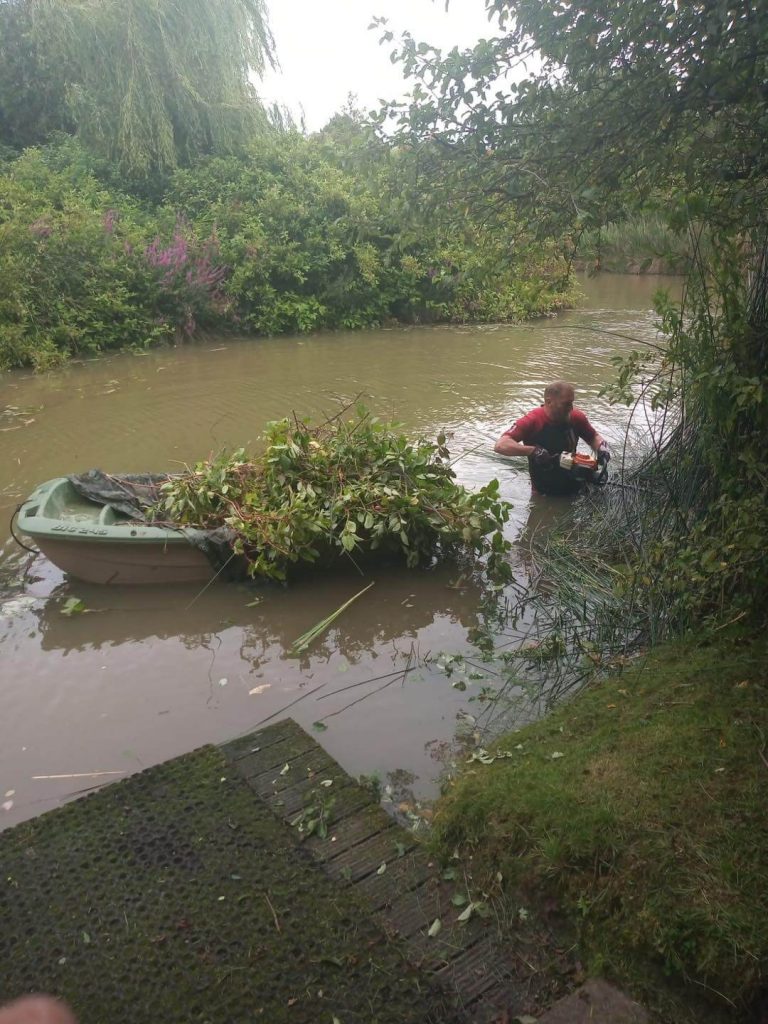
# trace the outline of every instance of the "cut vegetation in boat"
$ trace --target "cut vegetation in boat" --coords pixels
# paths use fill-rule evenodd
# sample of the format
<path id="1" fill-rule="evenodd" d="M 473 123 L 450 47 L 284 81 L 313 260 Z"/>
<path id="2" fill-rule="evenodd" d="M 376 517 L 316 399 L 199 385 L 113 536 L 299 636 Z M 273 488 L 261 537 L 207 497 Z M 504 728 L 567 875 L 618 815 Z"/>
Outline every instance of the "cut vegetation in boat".
<path id="1" fill-rule="evenodd" d="M 456 482 L 443 433 L 433 442 L 408 440 L 393 424 L 381 422 L 360 404 L 351 417 L 347 409 L 318 427 L 296 417 L 271 423 L 267 428 L 265 451 L 253 458 L 242 449 L 219 455 L 162 484 L 163 497 L 153 510 L 155 520 L 208 530 L 227 527 L 235 554 L 245 559 L 250 576 L 284 580 L 292 565 L 326 563 L 344 555 L 356 562 L 373 554 L 400 555 L 410 567 L 423 564 L 439 554 L 481 559 L 494 578 L 505 580 L 510 572 L 504 556 L 509 546 L 502 533 L 510 508 L 500 497 L 496 479 L 472 494 Z"/>
<path id="2" fill-rule="evenodd" d="M 329 565 L 343 556 L 356 564 L 383 556 L 402 558 L 410 567 L 427 563 L 439 555 L 468 558 L 497 582 L 505 582 L 511 574 L 505 555 L 510 545 L 501 534 L 511 507 L 500 498 L 496 479 L 473 494 L 456 483 L 444 434 L 434 442 L 411 442 L 391 424 L 380 422 L 360 405 L 350 418 L 348 409 L 318 427 L 296 417 L 268 424 L 263 454 L 249 457 L 243 449 L 222 453 L 175 476 L 114 476 L 98 470 L 45 482 L 19 507 L 18 526 L 56 566 L 81 580 L 104 584 L 189 583 L 210 581 L 213 577 L 285 580 L 292 566 Z"/>

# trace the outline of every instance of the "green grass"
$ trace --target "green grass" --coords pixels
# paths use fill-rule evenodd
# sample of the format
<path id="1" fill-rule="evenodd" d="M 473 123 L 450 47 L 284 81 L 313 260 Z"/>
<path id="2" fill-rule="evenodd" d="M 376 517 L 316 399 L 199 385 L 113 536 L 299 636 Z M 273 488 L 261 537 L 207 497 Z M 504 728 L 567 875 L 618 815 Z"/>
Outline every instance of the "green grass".
<path id="1" fill-rule="evenodd" d="M 622 273 L 683 273 L 690 261 L 692 254 L 690 241 L 687 236 L 676 234 L 671 231 L 665 218 L 659 214 L 651 212 L 638 214 L 620 222 L 608 223 L 596 231 L 592 231 L 582 240 L 579 251 L 579 258 L 598 264 L 601 271 Z"/>
<path id="2" fill-rule="evenodd" d="M 592 687 L 542 721 L 503 739 L 494 747 L 514 754 L 489 765 L 471 762 L 441 800 L 435 819 L 435 842 L 447 857 L 458 851 L 464 865 L 470 863 L 475 886 L 482 891 L 501 871 L 508 897 L 522 888 L 544 898 L 556 897 L 579 936 L 580 956 L 590 972 L 602 973 L 628 986 L 666 1021 L 741 1020 L 768 977 L 768 795 L 766 642 L 733 637 L 710 643 L 668 645 L 635 662 L 621 674 Z"/>

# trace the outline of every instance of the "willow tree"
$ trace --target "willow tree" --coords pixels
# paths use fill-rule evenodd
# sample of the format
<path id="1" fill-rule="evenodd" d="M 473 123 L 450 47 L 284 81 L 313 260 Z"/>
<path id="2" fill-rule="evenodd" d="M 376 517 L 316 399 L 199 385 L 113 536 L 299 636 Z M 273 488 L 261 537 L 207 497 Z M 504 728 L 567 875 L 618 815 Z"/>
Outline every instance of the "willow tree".
<path id="1" fill-rule="evenodd" d="M 0 15 L 5 23 L 6 47 L 15 42 L 17 49 L 33 51 L 59 81 L 71 126 L 88 148 L 134 178 L 188 163 L 200 154 L 233 151 L 266 119 L 253 83 L 275 59 L 264 0 L 85 0 L 0 0 Z M 16 40 L 8 40 L 7 30 L 18 32 Z"/>
<path id="2" fill-rule="evenodd" d="M 61 63 L 53 60 L 45 48 L 41 51 L 32 33 L 29 5 L 19 0 L 0 0 L 0 144 L 17 150 L 43 142 L 54 131 L 71 131 L 72 127 L 65 104 L 63 89 L 64 77 Z"/>

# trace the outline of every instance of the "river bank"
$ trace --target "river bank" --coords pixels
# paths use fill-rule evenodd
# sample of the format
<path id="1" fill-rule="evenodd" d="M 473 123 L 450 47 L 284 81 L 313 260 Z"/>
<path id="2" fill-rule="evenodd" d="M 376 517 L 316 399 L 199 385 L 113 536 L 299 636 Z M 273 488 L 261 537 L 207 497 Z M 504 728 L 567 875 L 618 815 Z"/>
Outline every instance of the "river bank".
<path id="1" fill-rule="evenodd" d="M 498 907 L 520 906 L 519 891 L 526 892 L 532 906 L 559 907 L 577 937 L 578 954 L 588 974 L 602 973 L 622 985 L 667 1023 L 763 1020 L 750 1016 L 764 991 L 768 953 L 768 834 L 764 795 L 767 777 L 766 639 L 732 636 L 670 644 L 637 658 L 630 667 L 581 693 L 543 720 L 502 738 L 489 753 L 506 752 L 487 764 L 473 759 L 450 784 L 436 809 L 434 844 L 445 859 L 459 858 L 473 892 L 496 892 Z"/>

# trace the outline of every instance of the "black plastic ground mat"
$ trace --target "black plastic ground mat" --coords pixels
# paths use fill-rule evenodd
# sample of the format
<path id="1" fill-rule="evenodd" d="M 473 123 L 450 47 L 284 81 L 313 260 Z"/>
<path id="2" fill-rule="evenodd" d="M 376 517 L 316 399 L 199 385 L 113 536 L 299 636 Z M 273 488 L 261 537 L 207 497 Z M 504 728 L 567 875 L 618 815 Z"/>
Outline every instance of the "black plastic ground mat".
<path id="1" fill-rule="evenodd" d="M 386 939 L 351 892 L 336 887 L 296 844 L 294 836 L 234 773 L 218 749 L 207 747 L 147 771 L 0 834 L 0 1002 L 36 990 L 66 998 L 83 1024 L 199 1022 L 350 1024 L 448 1022 L 453 1018 L 433 982 L 406 963 L 401 945 Z"/>

